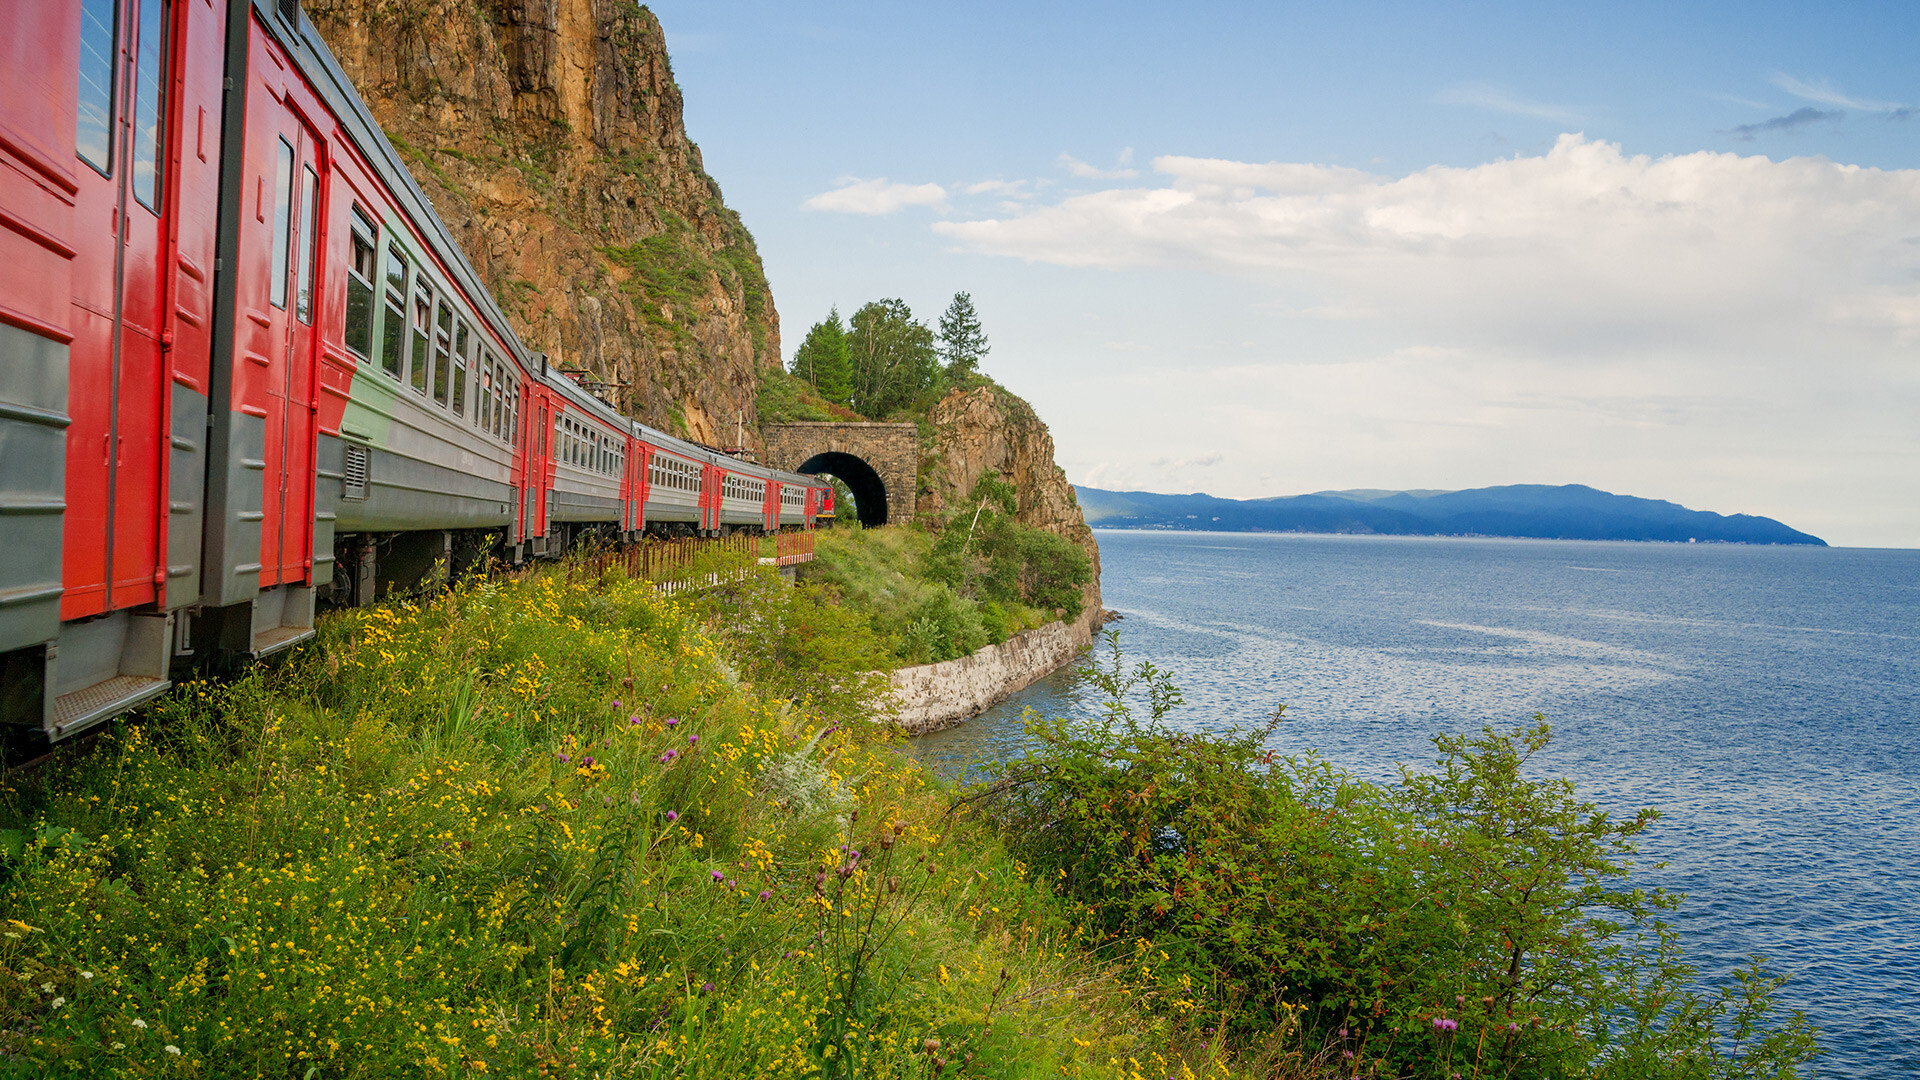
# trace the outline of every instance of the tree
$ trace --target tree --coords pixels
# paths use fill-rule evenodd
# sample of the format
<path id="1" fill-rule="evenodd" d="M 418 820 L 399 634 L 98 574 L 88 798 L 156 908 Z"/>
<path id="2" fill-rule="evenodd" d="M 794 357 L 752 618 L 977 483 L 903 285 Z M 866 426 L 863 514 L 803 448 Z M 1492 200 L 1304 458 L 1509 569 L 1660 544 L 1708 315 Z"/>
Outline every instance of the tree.
<path id="1" fill-rule="evenodd" d="M 937 383 L 940 373 L 933 331 L 914 319 L 906 302 L 891 298 L 867 303 L 854 313 L 847 338 L 852 364 L 851 406 L 868 417 L 879 419 L 909 405 Z"/>
<path id="2" fill-rule="evenodd" d="M 976 372 L 979 364 L 989 352 L 988 339 L 983 332 L 969 293 L 962 291 L 956 293 L 939 322 L 940 353 L 946 364 L 949 379 L 961 379 Z"/>
<path id="3" fill-rule="evenodd" d="M 792 370 L 794 374 L 814 385 L 822 397 L 835 404 L 848 405 L 851 396 L 852 364 L 846 330 L 835 306 L 830 312 L 829 318 L 811 327 L 795 355 Z"/>

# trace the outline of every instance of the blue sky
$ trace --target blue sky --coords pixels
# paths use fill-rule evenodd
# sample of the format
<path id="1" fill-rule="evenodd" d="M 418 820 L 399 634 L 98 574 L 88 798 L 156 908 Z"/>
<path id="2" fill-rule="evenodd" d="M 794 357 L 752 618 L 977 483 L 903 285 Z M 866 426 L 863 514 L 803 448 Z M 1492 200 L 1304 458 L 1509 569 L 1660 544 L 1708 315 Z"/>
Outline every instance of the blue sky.
<path id="1" fill-rule="evenodd" d="M 1345 487 L 1449 487 L 1574 482 L 1726 512 L 1764 513 L 1844 544 L 1920 546 L 1920 64 L 1920 5 L 917 5 L 673 3 L 650 4 L 665 26 L 692 138 L 761 246 L 789 351 L 828 307 L 899 295 L 931 322 L 957 288 L 972 291 L 994 348 L 984 368 L 1040 409 L 1071 479 L 1099 486 L 1254 497 Z"/>

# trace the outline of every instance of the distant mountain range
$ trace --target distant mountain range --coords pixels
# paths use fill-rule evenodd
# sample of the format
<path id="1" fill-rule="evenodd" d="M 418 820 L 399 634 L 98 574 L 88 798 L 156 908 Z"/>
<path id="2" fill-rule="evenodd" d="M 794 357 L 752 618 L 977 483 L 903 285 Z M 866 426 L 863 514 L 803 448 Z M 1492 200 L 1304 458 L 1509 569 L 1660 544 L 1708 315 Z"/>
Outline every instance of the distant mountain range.
<path id="1" fill-rule="evenodd" d="M 1347 490 L 1252 500 L 1224 499 L 1202 494 L 1119 492 L 1076 486 L 1075 490 L 1088 525 L 1110 528 L 1508 537 L 1519 538 L 1824 545 L 1824 541 L 1768 517 L 1691 510 L 1675 503 L 1613 494 L 1582 485 L 1510 485 L 1454 491 Z"/>

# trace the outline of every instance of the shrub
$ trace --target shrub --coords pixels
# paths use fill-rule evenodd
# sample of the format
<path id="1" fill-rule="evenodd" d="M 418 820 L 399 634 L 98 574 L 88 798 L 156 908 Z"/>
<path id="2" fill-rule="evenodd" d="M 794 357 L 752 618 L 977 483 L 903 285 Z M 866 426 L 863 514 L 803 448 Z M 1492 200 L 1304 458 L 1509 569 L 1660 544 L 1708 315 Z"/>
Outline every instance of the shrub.
<path id="1" fill-rule="evenodd" d="M 1693 976 L 1661 917 L 1678 899 L 1626 881 L 1637 835 L 1659 816 L 1648 810 L 1620 819 L 1575 798 L 1569 781 L 1527 777 L 1527 760 L 1550 741 L 1548 725 L 1434 739 L 1440 758 L 1432 772 L 1408 771 L 1390 788 L 1357 781 L 1313 756 L 1280 758 L 1262 748 L 1273 727 L 1214 735 L 1172 732 L 1160 723 L 1180 694 L 1150 663 L 1127 668 L 1111 633 L 1109 663 L 1090 672 L 1108 707 L 1097 722 L 1029 721 L 1032 749 L 972 798 L 993 807 L 1009 844 L 1086 910 L 1092 928 L 1112 946 L 1159 958 L 1138 967 L 1137 988 L 1167 1014 L 1192 1025 L 1220 1023 L 1255 1054 L 1275 1039 L 1310 1056 L 1340 1054 L 1383 1075 L 1568 1076 L 1787 1076 L 1814 1051 L 1804 1016 L 1772 1023 L 1770 993 L 1778 983 L 1753 964 L 1730 990 L 1707 996 L 1686 989 Z M 1142 698 L 1148 717 L 1137 720 L 1131 702 Z"/>

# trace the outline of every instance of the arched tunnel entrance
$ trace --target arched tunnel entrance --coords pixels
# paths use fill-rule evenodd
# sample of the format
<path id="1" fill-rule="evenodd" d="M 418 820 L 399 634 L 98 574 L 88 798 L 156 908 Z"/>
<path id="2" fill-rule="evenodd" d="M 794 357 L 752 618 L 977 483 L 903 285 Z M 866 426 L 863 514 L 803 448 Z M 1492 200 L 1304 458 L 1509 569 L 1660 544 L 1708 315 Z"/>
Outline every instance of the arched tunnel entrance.
<path id="1" fill-rule="evenodd" d="M 885 484 L 875 469 L 862 459 L 849 453 L 834 451 L 815 454 L 800 464 L 794 471 L 804 474 L 830 474 L 845 483 L 853 496 L 859 521 L 865 528 L 886 525 L 888 518 L 888 502 Z"/>

